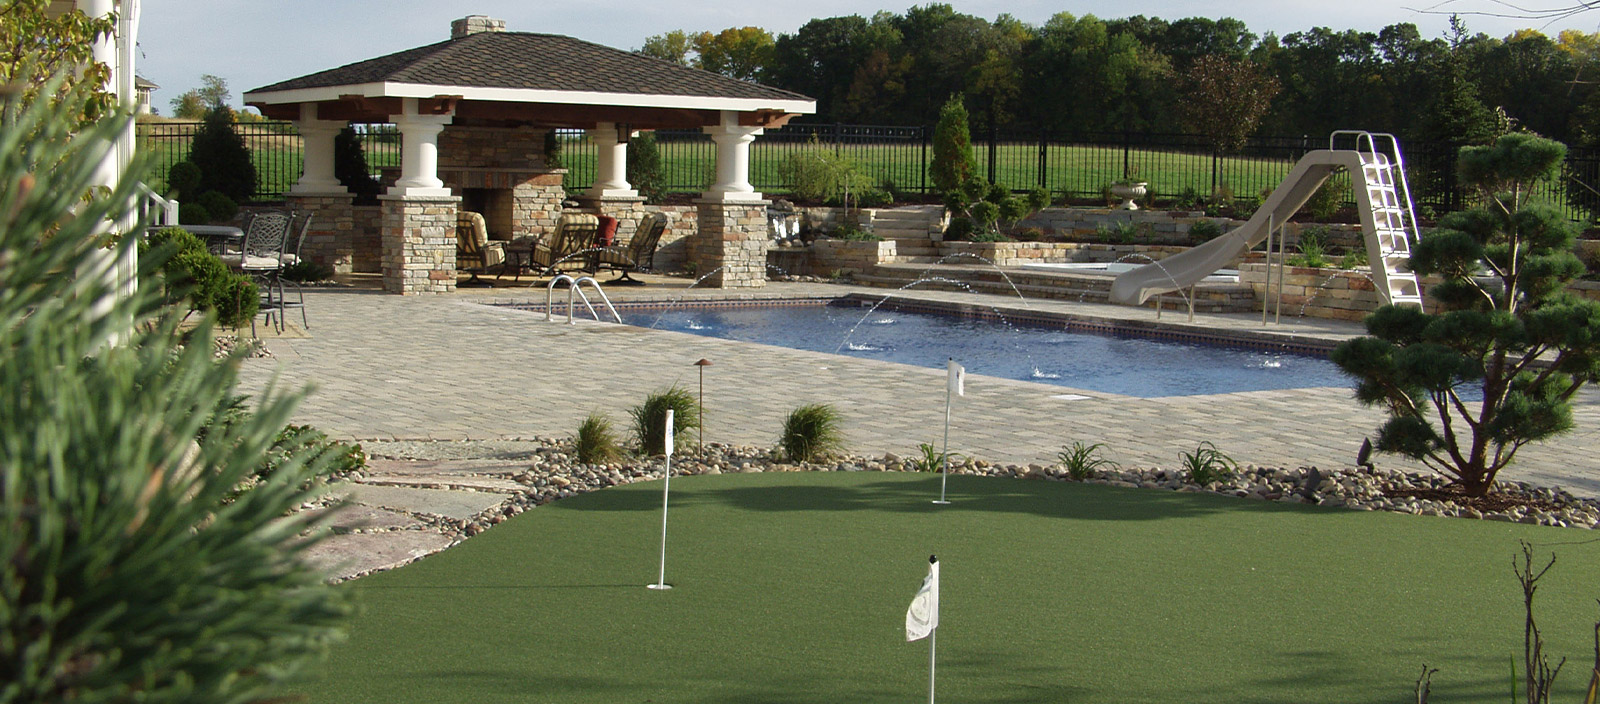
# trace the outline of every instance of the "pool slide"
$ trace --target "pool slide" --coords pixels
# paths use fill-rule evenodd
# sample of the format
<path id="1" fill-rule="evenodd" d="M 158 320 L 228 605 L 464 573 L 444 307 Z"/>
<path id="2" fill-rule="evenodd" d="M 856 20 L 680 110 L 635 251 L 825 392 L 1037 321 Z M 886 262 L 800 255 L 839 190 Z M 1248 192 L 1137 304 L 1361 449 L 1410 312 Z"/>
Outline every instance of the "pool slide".
<path id="1" fill-rule="evenodd" d="M 1384 262 L 1383 270 L 1374 265 L 1374 278 L 1380 292 L 1390 294 L 1387 298 L 1395 303 L 1408 296 L 1417 296 L 1415 277 L 1395 269 L 1410 257 L 1395 198 L 1392 178 L 1387 181 L 1388 196 L 1381 196 L 1382 182 L 1391 174 L 1384 155 L 1344 149 L 1308 152 L 1244 225 L 1201 245 L 1117 276 L 1111 289 L 1111 300 L 1122 304 L 1141 305 L 1154 295 L 1188 288 L 1236 259 L 1267 237 L 1269 226 L 1278 227 L 1296 213 L 1337 168 L 1344 167 L 1352 174 L 1352 185 L 1359 183 L 1358 176 L 1367 182 L 1367 188 L 1353 187 L 1372 263 Z M 1394 288 L 1385 282 L 1395 278 Z"/>

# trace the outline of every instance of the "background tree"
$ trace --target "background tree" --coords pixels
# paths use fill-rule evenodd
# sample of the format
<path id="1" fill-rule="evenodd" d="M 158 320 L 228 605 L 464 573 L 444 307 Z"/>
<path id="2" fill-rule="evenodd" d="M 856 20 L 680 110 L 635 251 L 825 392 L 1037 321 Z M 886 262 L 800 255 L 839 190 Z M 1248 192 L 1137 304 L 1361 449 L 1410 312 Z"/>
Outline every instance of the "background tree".
<path id="1" fill-rule="evenodd" d="M 936 192 L 945 195 L 960 191 L 968 182 L 977 179 L 977 165 L 972 153 L 967 111 L 961 94 L 951 95 L 940 112 L 933 138 L 933 152 L 929 169 Z"/>
<path id="2" fill-rule="evenodd" d="M 1182 89 L 1186 98 L 1179 103 L 1183 109 L 1186 127 L 1205 136 L 1217 151 L 1226 153 L 1239 150 L 1257 127 L 1263 115 L 1270 109 L 1272 100 L 1280 90 L 1277 80 L 1261 71 L 1251 61 L 1218 55 L 1206 55 L 1195 59 L 1183 74 Z"/>
<path id="3" fill-rule="evenodd" d="M 173 117 L 188 120 L 199 120 L 203 118 L 207 110 L 203 99 L 197 90 L 191 89 L 171 99 L 170 103 Z"/>
<path id="4" fill-rule="evenodd" d="M 1571 426 L 1570 398 L 1584 385 L 1600 377 L 1600 304 L 1566 293 L 1563 286 L 1584 273 L 1584 266 L 1571 251 L 1574 237 L 1569 223 L 1553 207 L 1529 204 L 1535 184 L 1552 177 L 1566 154 L 1563 144 L 1523 134 L 1509 134 L 1489 146 L 1461 149 L 1460 180 L 1477 191 L 1482 206 L 1449 215 L 1415 247 L 1410 265 L 1421 275 L 1440 275 L 1444 281 L 1429 292 L 1441 311 L 1430 315 L 1412 307 L 1383 306 L 1366 319 L 1369 336 L 1348 341 L 1334 349 L 1332 360 L 1359 381 L 1355 397 L 1364 404 L 1382 407 L 1389 418 L 1377 432 L 1376 449 L 1409 456 L 1452 478 L 1465 494 L 1479 497 L 1489 492 L 1497 473 L 1513 461 L 1521 446 L 1562 433 Z M 1488 269 L 1487 283 L 1477 275 L 1481 266 Z M 1543 355 L 1549 366 L 1535 363 Z"/>
<path id="5" fill-rule="evenodd" d="M 189 158 L 202 172 L 200 192 L 217 191 L 239 204 L 254 196 L 257 183 L 257 176 L 249 149 L 234 127 L 234 115 L 230 109 L 224 106 L 207 112 L 192 141 Z"/>
<path id="6" fill-rule="evenodd" d="M 143 164 L 102 197 L 81 200 L 94 170 L 133 118 L 116 112 L 87 127 L 78 122 L 90 99 L 67 94 L 60 103 L 7 101 L 0 124 L 0 284 L 0 445 L 0 647 L 0 699 L 10 702 L 119 701 L 172 702 L 263 702 L 282 694 L 281 684 L 325 652 L 348 610 L 348 592 L 327 586 L 302 557 L 319 538 L 299 535 L 325 519 L 290 511 L 321 493 L 311 480 L 323 467 L 302 443 L 274 471 L 263 473 L 264 459 L 294 408 L 297 396 L 264 397 L 251 413 L 236 413 L 236 359 L 215 360 L 209 319 L 186 338 L 179 330 L 181 312 L 157 305 L 157 285 L 141 285 L 131 295 L 113 293 L 99 227 L 127 216 Z M 151 276 L 166 253 L 140 258 L 140 278 Z M 139 239 L 128 236 L 113 246 L 131 250 Z"/>
<path id="7" fill-rule="evenodd" d="M 76 96 L 70 101 L 82 110 L 81 120 L 86 123 L 95 120 L 115 104 L 115 97 L 102 89 L 110 74 L 110 67 L 93 62 L 92 45 L 99 38 L 111 35 L 115 29 L 115 20 L 107 18 L 90 18 L 78 8 L 52 16 L 47 11 L 51 4 L 50 0 L 4 0 L 0 5 L 0 85 L 9 84 L 21 88 L 23 100 L 37 100 L 41 86 L 52 85 L 59 86 L 54 99 L 59 100 L 81 89 L 87 89 L 87 100 Z M 60 79 L 53 83 L 48 80 L 54 77 Z"/>
<path id="8" fill-rule="evenodd" d="M 770 72 L 775 53 L 775 41 L 770 33 L 758 27 L 728 28 L 718 33 L 703 32 L 693 37 L 693 46 L 698 55 L 697 66 L 702 69 L 745 81 L 758 81 Z"/>
<path id="9" fill-rule="evenodd" d="M 693 49 L 691 36 L 682 29 L 670 31 L 664 34 L 647 37 L 638 53 L 672 62 L 684 66 L 691 66 L 689 53 Z"/>
<path id="10" fill-rule="evenodd" d="M 193 120 L 203 119 L 206 112 L 226 107 L 230 94 L 225 79 L 214 75 L 207 74 L 202 76 L 202 85 L 198 88 L 194 88 L 181 94 L 170 101 L 174 117 Z"/>

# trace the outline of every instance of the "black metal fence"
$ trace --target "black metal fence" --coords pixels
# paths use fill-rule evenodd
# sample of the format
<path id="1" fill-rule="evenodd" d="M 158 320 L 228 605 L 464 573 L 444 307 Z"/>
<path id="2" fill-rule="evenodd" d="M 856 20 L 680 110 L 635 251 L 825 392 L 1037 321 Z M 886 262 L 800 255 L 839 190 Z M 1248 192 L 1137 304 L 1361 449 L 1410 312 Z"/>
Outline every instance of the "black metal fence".
<path id="1" fill-rule="evenodd" d="M 974 134 L 973 149 L 981 175 L 1019 192 L 1040 188 L 1078 202 L 1101 200 L 1112 182 L 1129 176 L 1148 183 L 1157 204 L 1184 204 L 1217 195 L 1249 201 L 1269 194 L 1307 151 L 1327 147 L 1327 137 L 1253 137 L 1238 153 L 1218 154 L 1198 135 L 1119 133 L 1059 133 L 1040 130 L 991 131 Z M 934 188 L 929 176 L 933 131 L 931 127 L 793 124 L 780 129 L 768 129 L 751 144 L 750 182 L 757 190 L 775 195 L 792 192 L 784 166 L 795 158 L 821 149 L 843 158 L 888 191 L 925 195 Z M 300 177 L 302 144 L 292 122 L 240 122 L 235 127 L 251 151 L 258 171 L 257 199 L 277 199 Z M 1441 213 L 1461 207 L 1462 195 L 1455 186 L 1454 163 L 1459 144 L 1402 140 L 1408 175 L 1420 214 Z M 663 130 L 656 134 L 667 191 L 702 192 L 714 179 L 715 145 L 699 131 Z M 1587 221 L 1600 207 L 1600 149 L 1571 149 L 1560 181 L 1543 186 L 1538 197 L 1578 221 Z M 139 125 L 140 143 L 158 155 L 149 182 L 159 187 L 172 163 L 186 158 L 198 123 L 148 123 Z M 594 183 L 596 147 L 582 132 L 560 134 L 568 190 L 581 190 Z M 393 125 L 356 125 L 370 169 L 399 166 L 399 136 Z"/>

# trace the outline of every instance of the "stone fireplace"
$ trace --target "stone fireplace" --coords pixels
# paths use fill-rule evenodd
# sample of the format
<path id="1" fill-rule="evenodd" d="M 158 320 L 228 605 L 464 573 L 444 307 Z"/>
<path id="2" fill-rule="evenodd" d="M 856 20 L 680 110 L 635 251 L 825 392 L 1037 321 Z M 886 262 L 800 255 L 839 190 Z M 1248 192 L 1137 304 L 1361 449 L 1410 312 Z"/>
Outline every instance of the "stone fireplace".
<path id="1" fill-rule="evenodd" d="M 461 209 L 483 214 L 490 238 L 496 240 L 516 240 L 540 236 L 554 227 L 566 195 L 562 185 L 565 170 L 547 168 L 544 152 L 545 129 L 513 128 L 447 125 L 439 136 L 438 178 L 462 199 Z"/>

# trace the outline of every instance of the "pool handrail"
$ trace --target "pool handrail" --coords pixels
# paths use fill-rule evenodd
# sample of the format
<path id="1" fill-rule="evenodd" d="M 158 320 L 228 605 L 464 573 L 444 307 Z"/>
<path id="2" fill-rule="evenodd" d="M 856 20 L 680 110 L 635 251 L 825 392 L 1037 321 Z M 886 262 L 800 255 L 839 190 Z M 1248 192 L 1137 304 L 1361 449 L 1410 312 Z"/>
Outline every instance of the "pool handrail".
<path id="1" fill-rule="evenodd" d="M 580 288 L 585 281 L 592 285 L 602 301 L 617 323 L 623 323 L 620 315 L 610 301 L 597 280 L 590 276 L 573 277 L 566 274 L 560 274 L 552 279 L 547 286 L 547 295 L 545 307 L 547 323 L 553 319 L 553 290 L 556 285 L 564 281 L 568 284 L 567 319 L 568 324 L 575 324 L 575 295 L 580 298 L 595 320 L 599 321 L 600 317 L 587 296 Z"/>

